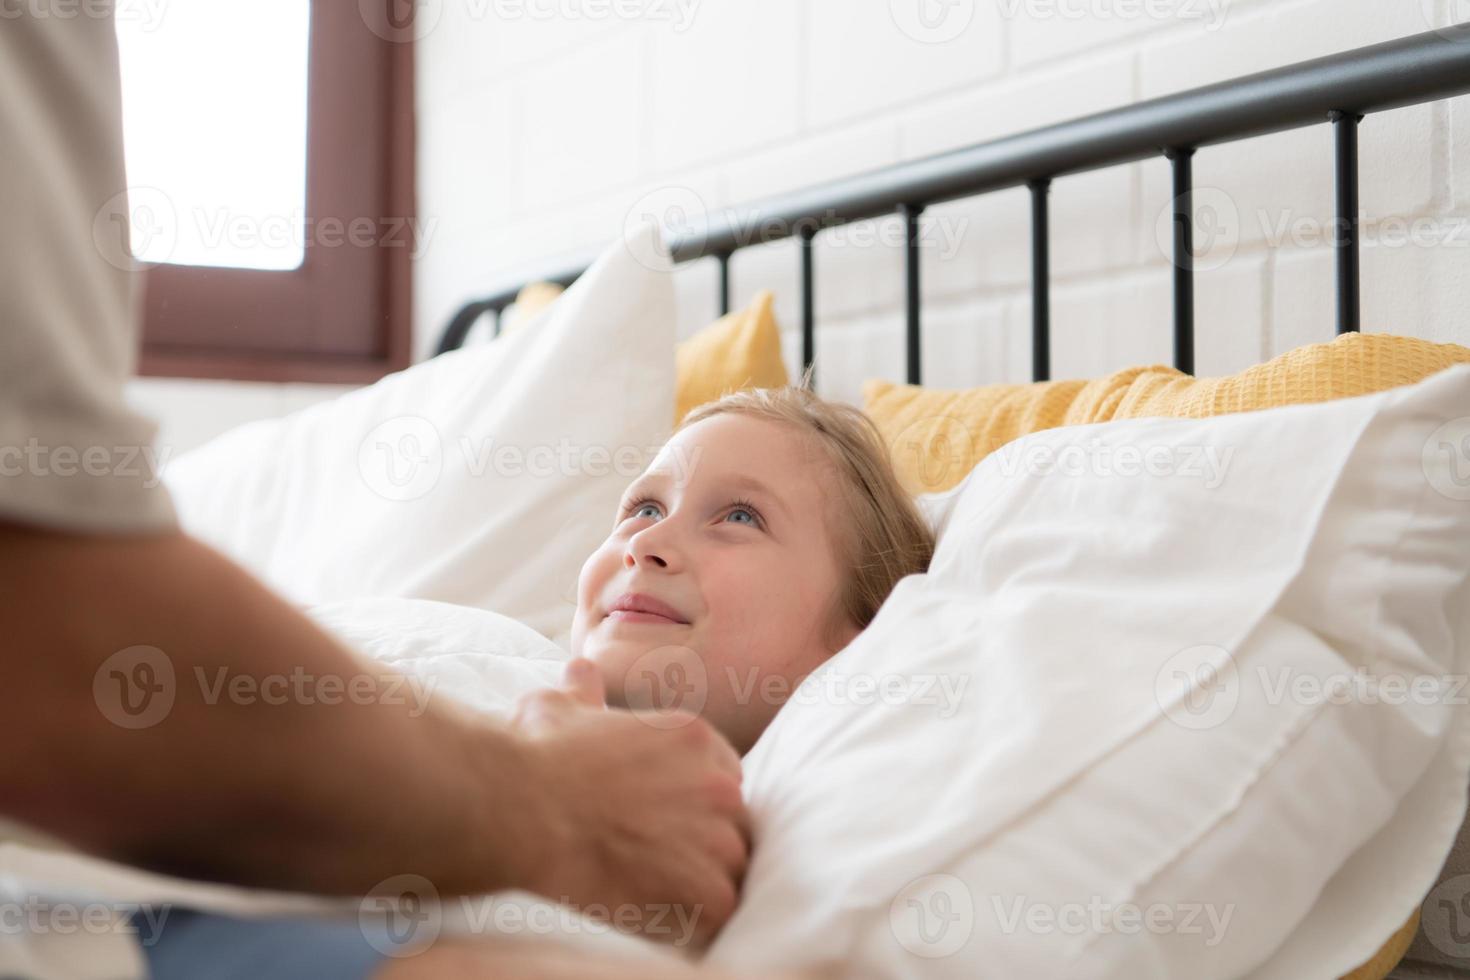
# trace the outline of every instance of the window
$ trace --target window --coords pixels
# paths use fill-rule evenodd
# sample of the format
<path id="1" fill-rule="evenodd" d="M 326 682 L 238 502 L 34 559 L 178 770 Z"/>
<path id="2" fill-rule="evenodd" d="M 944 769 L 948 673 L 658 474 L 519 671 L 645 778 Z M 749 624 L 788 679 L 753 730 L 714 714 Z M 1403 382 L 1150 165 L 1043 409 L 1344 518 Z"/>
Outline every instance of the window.
<path id="1" fill-rule="evenodd" d="M 129 15 L 142 9 L 119 4 L 117 22 L 123 81 L 124 125 L 134 255 L 149 263 L 144 290 L 143 374 L 263 380 L 366 382 L 407 365 L 409 354 L 409 284 L 418 226 L 413 214 L 412 44 L 369 22 L 370 3 L 298 0 L 173 0 L 153 20 Z"/>

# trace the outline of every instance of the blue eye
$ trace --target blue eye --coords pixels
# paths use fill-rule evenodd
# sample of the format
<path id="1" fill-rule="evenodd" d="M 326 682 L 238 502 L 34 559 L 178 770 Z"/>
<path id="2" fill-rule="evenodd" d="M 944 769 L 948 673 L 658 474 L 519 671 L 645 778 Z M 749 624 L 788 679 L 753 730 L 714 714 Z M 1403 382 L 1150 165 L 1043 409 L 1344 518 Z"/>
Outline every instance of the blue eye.
<path id="1" fill-rule="evenodd" d="M 758 510 L 749 501 L 742 499 L 735 499 L 729 503 L 730 510 L 725 514 L 725 521 L 743 524 L 759 529 L 764 528 L 764 522 Z M 743 516 L 744 519 L 734 520 L 737 516 Z"/>
<path id="2" fill-rule="evenodd" d="M 639 500 L 629 505 L 625 512 L 628 518 L 642 518 L 657 519 L 661 514 L 660 505 L 651 500 Z"/>

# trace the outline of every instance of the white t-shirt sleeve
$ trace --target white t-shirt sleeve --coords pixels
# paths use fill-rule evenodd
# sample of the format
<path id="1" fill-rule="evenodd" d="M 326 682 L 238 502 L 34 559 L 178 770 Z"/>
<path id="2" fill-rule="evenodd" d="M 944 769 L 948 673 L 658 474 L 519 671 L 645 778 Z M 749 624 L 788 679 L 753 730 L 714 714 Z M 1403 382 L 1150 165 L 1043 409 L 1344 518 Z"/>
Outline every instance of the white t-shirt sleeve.
<path id="1" fill-rule="evenodd" d="M 139 285 L 129 252 L 117 42 L 111 16 L 96 16 L 97 5 L 87 5 L 70 17 L 27 14 L 0 19 L 0 246 L 0 519 L 72 530 L 121 533 L 166 529 L 177 525 L 172 503 L 156 471 L 155 424 L 124 404 L 123 383 L 134 370 L 139 326 L 133 301 Z"/>

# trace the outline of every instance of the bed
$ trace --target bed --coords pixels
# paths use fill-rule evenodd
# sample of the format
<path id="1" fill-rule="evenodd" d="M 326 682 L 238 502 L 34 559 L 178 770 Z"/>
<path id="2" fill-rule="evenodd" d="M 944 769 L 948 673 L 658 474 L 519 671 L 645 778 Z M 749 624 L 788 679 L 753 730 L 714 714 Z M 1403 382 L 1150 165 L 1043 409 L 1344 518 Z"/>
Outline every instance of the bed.
<path id="1" fill-rule="evenodd" d="M 699 216 L 665 240 L 674 263 L 712 261 L 717 264 L 719 309 L 729 314 L 731 259 L 736 252 L 789 238 L 798 241 L 802 367 L 817 369 L 815 279 L 823 230 L 883 215 L 899 215 L 906 231 L 903 268 L 894 272 L 905 276 L 905 380 L 920 386 L 923 333 L 919 220 L 926 206 L 1021 186 L 1029 188 L 1031 207 L 1031 382 L 1051 380 L 1049 193 L 1053 182 L 1083 172 L 1163 156 L 1172 172 L 1173 368 L 1192 375 L 1195 361 L 1195 269 L 1192 155 L 1200 148 L 1306 127 L 1330 128 L 1332 156 L 1321 171 L 1335 182 L 1335 217 L 1329 242 L 1335 257 L 1336 330 L 1341 336 L 1361 329 L 1359 244 L 1358 125 L 1365 116 L 1470 93 L 1470 25 L 1462 25 L 1257 74 L 919 160 L 744 206 Z M 586 261 L 521 270 L 482 297 L 466 304 L 443 330 L 437 352 L 455 351 L 487 316 L 496 336 L 528 283 L 570 286 L 586 271 Z M 1380 976 L 1414 941 L 1408 957 L 1392 976 L 1465 976 L 1468 962 L 1418 933 L 1411 919 L 1361 975 Z M 1462 832 L 1427 910 L 1455 906 L 1456 882 L 1469 871 L 1467 838 Z"/>

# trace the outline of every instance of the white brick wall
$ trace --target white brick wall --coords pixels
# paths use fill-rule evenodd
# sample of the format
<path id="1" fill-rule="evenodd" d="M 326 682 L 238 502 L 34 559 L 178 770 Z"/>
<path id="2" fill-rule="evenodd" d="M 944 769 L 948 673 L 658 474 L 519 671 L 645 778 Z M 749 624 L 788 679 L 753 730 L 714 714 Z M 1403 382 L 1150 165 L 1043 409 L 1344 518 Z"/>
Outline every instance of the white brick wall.
<path id="1" fill-rule="evenodd" d="M 927 9 L 953 19 L 922 22 L 918 0 L 622 0 L 596 8 L 583 0 L 443 0 L 443 18 L 420 44 L 420 210 L 436 229 L 416 271 L 416 351 L 423 357 L 456 307 L 512 271 L 616 238 L 633 203 L 659 188 L 686 187 L 711 210 L 1196 86 L 1470 19 L 1470 0 L 931 0 Z M 1202 241 L 1214 245 L 1197 283 L 1198 367 L 1202 374 L 1231 372 L 1296 345 L 1332 337 L 1332 262 L 1324 246 L 1332 205 L 1331 141 L 1325 126 L 1201 151 L 1195 159 Z M 1373 115 L 1362 126 L 1364 326 L 1470 343 L 1470 328 L 1458 313 L 1470 298 L 1470 100 Z M 1056 181 L 1052 191 L 1054 374 L 1071 377 L 1169 357 L 1169 262 L 1158 229 L 1170 197 L 1168 165 L 1157 160 Z M 1029 214 L 1025 190 L 932 207 L 924 216 L 925 370 L 929 383 L 950 386 L 1027 378 L 1029 370 Z M 901 375 L 902 261 L 888 220 L 818 237 L 819 388 L 831 396 L 856 399 L 864 377 Z M 792 367 L 798 361 L 796 252 L 787 244 L 744 250 L 734 261 L 734 299 L 774 288 Z M 681 333 L 697 330 L 715 314 L 715 269 L 706 261 L 679 273 Z"/>

